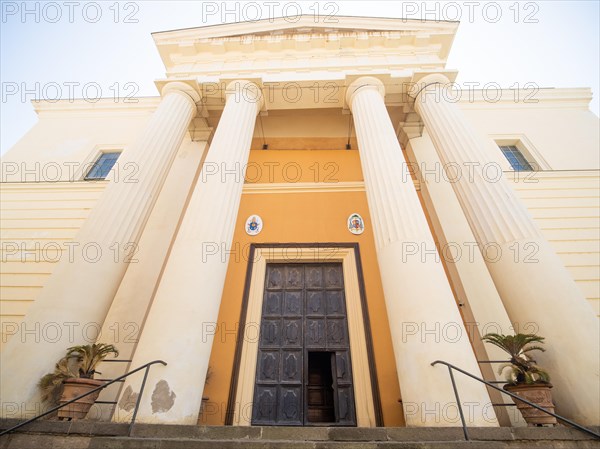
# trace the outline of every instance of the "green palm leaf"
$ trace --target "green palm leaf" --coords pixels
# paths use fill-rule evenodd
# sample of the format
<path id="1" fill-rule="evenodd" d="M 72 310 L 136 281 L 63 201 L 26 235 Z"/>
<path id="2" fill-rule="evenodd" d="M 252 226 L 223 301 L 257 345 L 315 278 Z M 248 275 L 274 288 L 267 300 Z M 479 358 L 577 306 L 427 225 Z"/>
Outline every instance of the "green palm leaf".
<path id="1" fill-rule="evenodd" d="M 84 345 L 74 346 L 67 349 L 66 356 L 60 359 L 56 365 L 54 371 L 43 376 L 38 383 L 40 389 L 42 394 L 42 401 L 47 403 L 51 406 L 58 405 L 61 396 L 64 388 L 64 380 L 78 377 L 93 378 L 97 365 L 110 354 L 114 354 L 114 358 L 118 356 L 119 352 L 114 345 L 100 343 L 96 343 L 91 345 Z"/>
<path id="2" fill-rule="evenodd" d="M 538 351 L 545 352 L 544 348 L 533 343 L 544 343 L 545 338 L 534 334 L 525 334 L 505 335 L 493 333 L 489 333 L 482 337 L 482 340 L 498 347 L 507 353 L 510 357 L 510 363 L 502 365 L 498 368 L 498 373 L 501 374 L 508 368 L 512 368 L 506 377 L 508 382 L 513 384 L 526 383 L 549 382 L 550 378 L 547 372 L 541 368 L 537 366 L 535 361 L 528 354 L 533 351 Z"/>

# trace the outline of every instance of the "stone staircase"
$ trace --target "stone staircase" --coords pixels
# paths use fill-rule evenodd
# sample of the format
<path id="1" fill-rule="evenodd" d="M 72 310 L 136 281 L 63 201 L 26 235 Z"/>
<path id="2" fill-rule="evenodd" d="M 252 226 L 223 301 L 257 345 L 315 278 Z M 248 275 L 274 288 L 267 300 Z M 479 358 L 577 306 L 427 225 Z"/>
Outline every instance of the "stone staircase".
<path id="1" fill-rule="evenodd" d="M 600 441 L 579 431 L 565 427 L 545 428 L 469 428 L 471 441 L 465 441 L 461 428 L 395 428 L 285 427 L 218 427 L 136 424 L 131 437 L 127 437 L 128 424 L 86 421 L 61 422 L 55 421 L 41 421 L 32 423 L 16 432 L 0 437 L 0 449 L 233 449 L 376 449 L 381 448 L 442 449 L 486 449 L 505 448 L 510 449 L 533 448 L 546 449 L 593 448 L 600 449 Z M 0 420 L 0 429 L 6 429 L 18 423 L 18 420 Z"/>

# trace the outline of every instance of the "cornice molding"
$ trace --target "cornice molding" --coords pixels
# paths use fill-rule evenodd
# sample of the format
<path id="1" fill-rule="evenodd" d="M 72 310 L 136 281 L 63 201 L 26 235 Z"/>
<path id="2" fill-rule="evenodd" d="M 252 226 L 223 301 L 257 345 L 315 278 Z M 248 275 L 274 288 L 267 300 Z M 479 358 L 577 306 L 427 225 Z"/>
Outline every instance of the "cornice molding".
<path id="1" fill-rule="evenodd" d="M 302 193 L 309 192 L 365 192 L 364 181 L 347 181 L 332 183 L 245 183 L 243 189 L 244 194 Z M 565 179 L 600 178 L 600 169 L 586 169 L 582 170 L 554 170 L 530 172 L 521 172 L 507 171 L 503 172 L 507 180 L 517 183 L 522 182 L 526 183 L 532 179 Z M 3 189 L 56 189 L 63 190 L 68 188 L 92 190 L 103 190 L 110 182 L 105 180 L 95 181 L 78 181 L 40 182 L 1 182 Z M 419 180 L 413 180 L 418 191 L 420 187 Z"/>
<path id="2" fill-rule="evenodd" d="M 563 107 L 587 109 L 592 98 L 592 92 L 590 88 L 541 88 L 532 98 L 538 102 L 514 101 L 516 90 L 510 89 L 502 89 L 501 99 L 497 102 L 487 101 L 482 90 L 465 90 L 459 91 L 460 97 L 459 103 L 462 109 L 527 108 Z M 142 97 L 128 99 L 128 103 L 121 99 L 105 98 L 93 103 L 85 99 L 63 100 L 54 102 L 38 101 L 31 101 L 35 111 L 40 117 L 74 113 L 79 114 L 84 113 L 92 116 L 96 114 L 101 115 L 111 114 L 122 115 L 135 115 L 152 113 L 161 101 L 161 97 Z M 390 106 L 399 105 L 403 102 L 399 95 L 386 94 L 386 104 Z M 523 99 L 532 92 L 528 90 L 522 90 L 518 92 L 519 98 Z M 222 105 L 209 103 L 206 105 L 211 109 L 222 109 Z M 343 92 L 344 80 L 336 80 L 340 88 L 340 96 Z M 349 82 L 359 77 L 359 75 L 349 77 Z M 385 84 L 393 92 L 393 87 L 389 82 Z M 293 105 L 300 108 L 300 104 Z M 312 83 L 306 82 L 309 87 Z M 319 104 L 310 103 L 314 106 Z"/>
<path id="3" fill-rule="evenodd" d="M 50 182 L 46 181 L 36 182 L 32 181 L 16 182 L 9 181 L 7 182 L 0 182 L 3 190 L 13 190 L 24 191 L 29 190 L 33 191 L 44 190 L 50 190 L 71 191 L 68 189 L 75 189 L 81 191 L 103 191 L 110 182 L 111 181 L 105 180 L 86 181 L 77 179 L 79 180 L 75 180 Z"/>
<path id="4" fill-rule="evenodd" d="M 91 114 L 98 113 L 104 115 L 109 113 L 114 114 L 146 114 L 151 113 L 160 105 L 161 97 L 151 97 L 119 98 L 103 98 L 94 102 L 84 99 L 72 99 L 49 102 L 47 101 L 35 100 L 31 102 L 35 111 L 40 117 L 50 115 L 60 114 L 79 113 L 83 112 Z"/>
<path id="5" fill-rule="evenodd" d="M 153 38 L 157 45 L 201 39 L 234 37 L 251 34 L 263 34 L 274 35 L 295 29 L 299 30 L 320 29 L 326 31 L 333 30 L 360 31 L 402 31 L 413 32 L 417 31 L 438 34 L 454 34 L 458 28 L 459 22 L 443 21 L 429 21 L 417 19 L 386 18 L 347 16 L 337 16 L 333 17 L 310 15 L 302 15 L 293 21 L 287 17 L 271 18 L 249 22 L 240 22 L 165 31 L 152 33 Z"/>
<path id="6" fill-rule="evenodd" d="M 305 193 L 360 192 L 365 192 L 364 181 L 347 181 L 332 183 L 245 183 L 243 189 L 243 194 Z M 584 178 L 600 179 L 600 169 L 584 169 L 580 170 L 553 170 L 530 172 L 521 172 L 507 171 L 503 172 L 506 179 L 511 182 L 518 183 L 527 183 L 537 179 L 571 179 L 576 180 Z M 105 180 L 96 181 L 78 181 L 40 182 L 1 182 L 3 189 L 12 189 L 21 191 L 25 189 L 44 189 L 63 190 L 71 188 L 79 190 L 83 189 L 96 191 L 103 190 L 110 182 Z M 413 180 L 416 190 L 421 189 L 419 180 Z"/>
<path id="7" fill-rule="evenodd" d="M 499 108 L 535 108 L 546 107 L 551 104 L 554 107 L 571 107 L 587 109 L 592 99 L 592 89 L 587 87 L 579 88 L 549 88 L 539 88 L 536 92 L 529 89 L 502 89 L 498 101 L 489 101 L 495 98 L 496 92 L 492 94 L 487 93 L 482 89 L 456 91 L 460 94 L 458 103 L 460 104 L 462 109 L 477 109 L 484 108 L 488 109 Z"/>
<path id="8" fill-rule="evenodd" d="M 308 182 L 302 183 L 258 183 L 254 184 L 246 183 L 243 188 L 243 194 L 288 194 L 311 193 L 331 193 L 354 192 L 365 192 L 365 186 L 364 181 L 348 181 L 344 182 L 326 183 L 327 182 L 313 183 Z M 414 180 L 416 190 L 420 190 L 420 186 L 418 181 Z"/>
<path id="9" fill-rule="evenodd" d="M 351 181 L 349 182 L 343 182 L 327 183 L 323 182 L 317 183 L 312 183 L 308 182 L 302 183 L 248 183 L 244 184 L 243 191 L 244 194 L 268 194 L 311 193 L 328 193 L 351 192 L 365 192 L 364 182 L 360 181 Z"/>
<path id="10" fill-rule="evenodd" d="M 559 179 L 566 180 L 579 180 L 585 178 L 595 179 L 600 178 L 600 169 L 584 169 L 582 170 L 552 170 L 542 171 L 526 172 L 504 171 L 504 176 L 509 182 L 517 184 L 526 184 L 537 183 L 538 180 L 546 180 L 551 179 L 555 180 Z"/>

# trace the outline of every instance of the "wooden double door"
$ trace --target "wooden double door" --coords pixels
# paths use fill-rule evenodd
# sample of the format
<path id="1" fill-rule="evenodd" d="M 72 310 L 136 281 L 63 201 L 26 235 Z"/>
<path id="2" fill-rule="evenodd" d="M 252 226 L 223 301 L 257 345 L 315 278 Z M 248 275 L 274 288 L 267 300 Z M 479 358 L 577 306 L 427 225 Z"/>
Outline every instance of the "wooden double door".
<path id="1" fill-rule="evenodd" d="M 297 263 L 284 264 L 275 263 L 267 265 L 260 332 L 253 404 L 252 425 L 324 425 L 355 426 L 356 420 L 343 272 L 341 263 Z"/>

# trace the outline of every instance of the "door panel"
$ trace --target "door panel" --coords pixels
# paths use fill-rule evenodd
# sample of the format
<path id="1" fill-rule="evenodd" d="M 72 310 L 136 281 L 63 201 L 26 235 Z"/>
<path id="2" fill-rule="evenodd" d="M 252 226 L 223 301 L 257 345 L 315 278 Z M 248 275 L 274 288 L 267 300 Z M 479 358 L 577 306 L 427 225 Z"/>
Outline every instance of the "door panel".
<path id="1" fill-rule="evenodd" d="M 284 351 L 282 359 L 281 380 L 282 383 L 302 383 L 302 350 L 296 351 Z"/>
<path id="2" fill-rule="evenodd" d="M 267 264 L 258 353 L 252 424 L 259 425 L 356 425 L 347 319 L 345 303 L 342 265 L 338 263 L 324 264 Z"/>
<path id="3" fill-rule="evenodd" d="M 277 382 L 279 378 L 279 353 L 276 351 L 264 351 L 261 355 L 261 361 L 260 366 L 259 379 L 261 383 L 272 382 Z"/>
<path id="4" fill-rule="evenodd" d="M 336 348 L 344 349 L 349 346 L 347 336 L 346 321 L 342 318 L 337 318 L 331 319 L 331 318 L 327 320 L 327 349 Z"/>
<path id="5" fill-rule="evenodd" d="M 279 317 L 281 313 L 281 309 L 282 297 L 283 296 L 282 292 L 274 291 L 268 291 L 265 296 L 265 305 L 263 313 L 263 316 L 274 316 Z"/>
<path id="6" fill-rule="evenodd" d="M 307 317 L 321 317 L 325 316 L 325 312 L 324 291 L 306 291 L 306 308 L 305 313 Z"/>
<path id="7" fill-rule="evenodd" d="M 297 347 L 301 348 L 303 339 L 303 323 L 302 319 L 284 319 L 283 322 L 282 345 L 283 348 L 292 347 Z"/>
<path id="8" fill-rule="evenodd" d="M 344 298 L 343 291 L 339 290 L 334 291 L 326 291 L 327 316 L 331 317 L 336 316 L 345 317 L 345 310 L 343 302 Z"/>
<path id="9" fill-rule="evenodd" d="M 339 424 L 347 424 L 354 425 L 356 420 L 355 415 L 353 393 L 351 386 L 338 386 L 337 391 L 337 418 Z"/>
<path id="10" fill-rule="evenodd" d="M 277 395 L 277 386 L 261 386 L 257 385 L 255 391 L 255 397 L 253 407 L 253 412 L 254 418 L 252 419 L 258 423 L 264 423 L 266 424 L 276 422 L 276 411 L 275 402 Z"/>
<path id="11" fill-rule="evenodd" d="M 278 409 L 277 420 L 278 424 L 283 425 L 301 425 L 302 411 L 301 403 L 302 393 L 302 387 L 283 386 L 279 388 L 280 394 L 280 401 Z"/>
<path id="12" fill-rule="evenodd" d="M 283 316 L 302 316 L 302 291 L 286 291 L 284 294 Z"/>
<path id="13" fill-rule="evenodd" d="M 270 347 L 277 348 L 281 346 L 280 342 L 281 330 L 281 318 L 265 318 L 261 324 L 261 330 L 260 341 L 261 347 L 266 348 Z"/>

